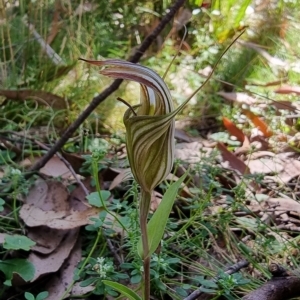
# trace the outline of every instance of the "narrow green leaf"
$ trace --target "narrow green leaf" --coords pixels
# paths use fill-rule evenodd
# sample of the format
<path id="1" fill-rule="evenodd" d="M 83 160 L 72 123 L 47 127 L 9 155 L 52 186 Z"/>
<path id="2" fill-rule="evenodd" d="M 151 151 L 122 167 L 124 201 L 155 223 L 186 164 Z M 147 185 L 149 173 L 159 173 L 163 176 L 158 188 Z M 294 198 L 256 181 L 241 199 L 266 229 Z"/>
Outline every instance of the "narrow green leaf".
<path id="1" fill-rule="evenodd" d="M 244 0 L 240 7 L 239 6 L 238 13 L 235 17 L 234 24 L 234 28 L 237 28 L 240 24 L 240 23 L 244 17 L 246 12 L 247 7 L 251 4 L 252 0 Z"/>
<path id="2" fill-rule="evenodd" d="M 106 285 L 116 290 L 120 293 L 125 296 L 130 300 L 142 300 L 142 298 L 132 290 L 124 285 L 111 281 L 105 280 L 101 281 Z"/>
<path id="3" fill-rule="evenodd" d="M 177 195 L 178 190 L 187 175 L 187 171 L 182 177 L 170 186 L 163 197 L 161 202 L 157 209 L 150 220 L 147 226 L 148 235 L 149 251 L 149 256 L 151 256 L 157 248 L 163 236 L 169 215 L 171 211 L 172 207 Z M 141 237 L 137 246 L 139 255 L 143 258 L 143 253 L 142 242 Z"/>

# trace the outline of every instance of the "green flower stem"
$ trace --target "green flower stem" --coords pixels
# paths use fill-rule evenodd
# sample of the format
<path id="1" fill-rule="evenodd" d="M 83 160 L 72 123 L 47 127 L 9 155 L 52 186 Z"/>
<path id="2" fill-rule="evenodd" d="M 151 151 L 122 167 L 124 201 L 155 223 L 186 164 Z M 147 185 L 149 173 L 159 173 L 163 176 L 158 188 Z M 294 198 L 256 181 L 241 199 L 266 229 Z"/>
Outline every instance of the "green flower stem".
<path id="1" fill-rule="evenodd" d="M 80 275 L 84 269 L 87 264 L 88 264 L 89 260 L 92 256 L 94 252 L 95 251 L 99 241 L 102 234 L 102 228 L 99 228 L 98 231 L 97 236 L 94 242 L 93 246 L 88 255 L 85 259 L 77 275 L 80 276 Z M 59 300 L 62 300 L 66 298 L 71 291 L 76 281 L 74 279 L 71 284 L 68 287 L 63 295 Z"/>
<path id="2" fill-rule="evenodd" d="M 143 258 L 144 278 L 143 279 L 144 283 L 144 300 L 149 300 L 150 298 L 150 266 L 149 245 L 147 229 L 147 219 L 150 208 L 151 200 L 151 192 L 147 192 L 142 190 L 141 192 L 140 207 L 140 221 L 141 233 L 143 249 L 143 255 L 142 260 Z"/>
<path id="3" fill-rule="evenodd" d="M 125 232 L 127 232 L 127 229 L 117 216 L 110 211 L 108 209 L 103 198 L 101 193 L 101 189 L 99 181 L 98 168 L 98 160 L 93 160 L 92 165 L 93 175 L 94 181 L 95 179 L 96 189 L 97 191 L 102 205 L 104 210 L 116 220 L 120 225 Z"/>

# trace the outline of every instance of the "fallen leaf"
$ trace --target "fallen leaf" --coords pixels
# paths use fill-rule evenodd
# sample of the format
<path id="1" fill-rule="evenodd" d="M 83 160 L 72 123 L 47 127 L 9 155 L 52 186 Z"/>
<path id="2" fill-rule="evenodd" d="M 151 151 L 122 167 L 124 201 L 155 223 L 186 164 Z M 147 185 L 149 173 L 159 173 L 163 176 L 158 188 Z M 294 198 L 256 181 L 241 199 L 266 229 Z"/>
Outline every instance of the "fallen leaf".
<path id="1" fill-rule="evenodd" d="M 290 198 L 269 198 L 266 202 L 273 207 L 273 206 L 277 206 L 274 209 L 280 213 L 284 212 L 283 211 L 287 212 L 292 211 L 300 213 L 300 203 L 297 201 Z"/>
<path id="2" fill-rule="evenodd" d="M 32 250 L 43 254 L 48 254 L 54 251 L 59 245 L 68 232 L 70 230 L 62 230 L 54 229 L 44 226 L 39 226 L 37 227 L 33 227 L 28 229 L 28 231 L 27 236 L 31 239 L 36 242 L 36 245 L 32 247 Z"/>
<path id="3" fill-rule="evenodd" d="M 231 101 L 236 102 L 240 104 L 246 104 L 250 106 L 258 102 L 256 99 L 244 93 L 226 92 L 218 92 L 217 94 L 219 95 L 225 99 Z"/>
<path id="4" fill-rule="evenodd" d="M 271 159 L 265 158 L 260 158 L 262 159 L 250 160 L 247 163 L 247 164 L 252 174 L 263 174 L 276 173 L 280 173 L 284 168 L 283 162 L 280 160 L 275 158 Z"/>
<path id="5" fill-rule="evenodd" d="M 258 159 L 264 157 L 273 157 L 276 155 L 272 152 L 268 151 L 258 151 L 253 153 L 252 152 L 249 156 L 249 159 L 253 160 Z"/>
<path id="6" fill-rule="evenodd" d="M 150 212 L 153 213 L 154 213 L 161 202 L 163 195 L 158 192 L 154 191 L 153 191 L 151 195 Z"/>
<path id="7" fill-rule="evenodd" d="M 97 217 L 101 209 L 95 207 L 89 208 L 83 211 L 66 210 L 58 211 L 45 211 L 31 204 L 24 204 L 20 211 L 20 216 L 23 220 L 26 225 L 30 227 L 41 226 L 46 226 L 50 228 L 59 229 L 71 229 L 79 227 L 85 225 L 93 223 L 90 219 L 92 217 Z"/>
<path id="8" fill-rule="evenodd" d="M 40 173 L 51 177 L 60 177 L 64 179 L 70 178 L 72 175 L 72 174 L 65 164 L 65 163 L 56 156 L 53 156 L 46 164 L 43 168 L 40 169 Z"/>
<path id="9" fill-rule="evenodd" d="M 234 153 L 236 155 L 240 154 L 247 153 L 251 150 L 251 147 L 250 142 L 247 136 L 246 135 L 243 143 L 242 146 L 237 148 Z"/>
<path id="10" fill-rule="evenodd" d="M 294 104 L 293 102 L 289 101 L 274 101 L 272 102 L 272 106 L 273 106 L 278 110 L 282 110 L 295 111 L 297 109 Z"/>
<path id="11" fill-rule="evenodd" d="M 114 178 L 109 187 L 109 190 L 111 190 L 118 186 L 119 185 L 123 182 L 129 180 L 133 178 L 133 176 L 130 168 L 125 168 L 127 169 L 121 169 L 119 174 Z"/>
<path id="12" fill-rule="evenodd" d="M 269 137 L 273 135 L 272 131 L 270 130 L 269 129 L 267 124 L 257 116 L 249 110 L 243 110 L 243 113 L 248 117 L 246 118 L 250 119 L 253 124 L 262 132 L 265 137 Z"/>
<path id="13" fill-rule="evenodd" d="M 275 93 L 282 94 L 289 94 L 293 93 L 299 95 L 300 95 L 300 87 L 298 86 L 294 86 L 284 85 L 274 91 Z"/>
<path id="14" fill-rule="evenodd" d="M 194 138 L 188 135 L 184 130 L 181 129 L 177 129 L 176 127 L 175 132 L 175 138 L 180 141 L 189 143 L 194 141 Z"/>
<path id="15" fill-rule="evenodd" d="M 193 197 L 193 195 L 190 191 L 189 188 L 184 184 L 186 183 L 182 183 L 181 186 L 181 192 L 184 192 L 184 195 L 182 196 L 189 197 Z M 171 173 L 166 177 L 165 181 L 166 180 L 171 181 L 175 181 L 173 182 L 180 180 L 178 179 L 180 178 L 175 175 Z M 179 191 L 180 193 L 180 190 Z"/>
<path id="16" fill-rule="evenodd" d="M 35 267 L 35 274 L 31 281 L 33 282 L 43 275 L 55 272 L 59 270 L 64 262 L 68 257 L 76 242 L 79 233 L 79 229 L 74 229 L 69 231 L 66 237 L 54 251 L 50 254 L 46 256 L 32 252 L 28 257 L 28 261 L 32 263 Z"/>
<path id="17" fill-rule="evenodd" d="M 223 117 L 223 123 L 225 127 L 231 135 L 235 136 L 241 143 L 243 143 L 245 139 L 245 136 L 241 129 L 238 128 L 232 121 L 225 117 Z"/>
<path id="18" fill-rule="evenodd" d="M 300 176 L 300 161 L 296 159 L 292 159 L 285 164 L 282 172 L 276 176 L 280 182 L 285 183 L 287 183 L 294 178 Z"/>
<path id="19" fill-rule="evenodd" d="M 55 300 L 60 299 L 65 294 L 66 290 L 71 283 L 72 285 L 74 275 L 74 271 L 81 259 L 81 243 L 79 238 L 77 241 L 70 254 L 61 267 L 58 273 L 52 276 L 51 280 L 47 284 L 45 288 L 49 293 L 47 300 Z M 94 286 L 80 287 L 78 282 L 77 286 L 73 286 L 71 294 L 74 295 L 83 295 L 91 291 L 95 288 Z M 70 296 L 70 292 L 65 295 L 65 298 Z"/>
<path id="20" fill-rule="evenodd" d="M 33 205 L 37 208 L 39 208 L 45 211 L 64 211 L 69 209 L 70 207 L 68 199 L 69 195 L 67 189 L 61 182 L 52 180 L 46 181 L 38 179 L 30 190 L 27 196 L 26 195 L 25 203 L 29 205 Z M 42 225 L 44 224 L 39 224 Z"/>
<path id="21" fill-rule="evenodd" d="M 74 170 L 76 174 L 81 174 L 80 169 L 81 169 L 83 164 L 85 161 L 81 154 L 75 153 L 71 153 L 64 151 L 62 151 L 62 155 L 70 164 Z"/>
<path id="22" fill-rule="evenodd" d="M 221 143 L 217 143 L 217 147 L 221 153 L 222 156 L 224 161 L 228 161 L 231 168 L 243 175 L 248 174 L 250 174 L 250 172 L 249 168 L 243 161 L 236 157 L 233 153 L 229 151 L 225 145 Z"/>

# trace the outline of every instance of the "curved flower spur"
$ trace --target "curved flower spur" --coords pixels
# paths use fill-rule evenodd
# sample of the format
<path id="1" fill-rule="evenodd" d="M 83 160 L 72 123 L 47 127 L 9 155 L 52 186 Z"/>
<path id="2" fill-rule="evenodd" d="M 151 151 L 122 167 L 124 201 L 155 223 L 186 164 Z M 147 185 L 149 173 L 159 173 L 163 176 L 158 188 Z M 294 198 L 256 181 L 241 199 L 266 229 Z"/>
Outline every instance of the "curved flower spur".
<path id="1" fill-rule="evenodd" d="M 120 60 L 115 60 L 95 61 L 81 59 L 91 64 L 99 66 L 107 66 L 109 67 L 99 72 L 109 77 L 126 79 L 140 83 L 141 87 L 140 94 L 140 104 L 128 109 L 125 113 L 123 119 L 126 129 L 126 144 L 129 162 L 135 179 L 143 191 L 152 192 L 157 185 L 164 180 L 170 172 L 172 168 L 174 157 L 174 130 L 175 132 L 174 117 L 178 111 L 174 109 L 172 98 L 168 88 L 159 75 L 149 68 L 136 64 Z"/>

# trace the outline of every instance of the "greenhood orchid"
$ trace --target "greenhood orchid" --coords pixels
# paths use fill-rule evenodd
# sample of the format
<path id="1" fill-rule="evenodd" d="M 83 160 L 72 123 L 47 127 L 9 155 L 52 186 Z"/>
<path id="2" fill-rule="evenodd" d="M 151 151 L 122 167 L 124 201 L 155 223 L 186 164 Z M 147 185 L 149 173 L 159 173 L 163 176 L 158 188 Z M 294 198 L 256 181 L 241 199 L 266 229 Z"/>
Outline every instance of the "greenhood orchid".
<path id="1" fill-rule="evenodd" d="M 153 191 L 156 186 L 165 179 L 170 172 L 172 168 L 174 157 L 174 117 L 176 114 L 169 89 L 159 75 L 149 68 L 136 64 L 125 61 L 119 60 L 91 61 L 86 59 L 86 62 L 99 66 L 109 66 L 99 73 L 110 77 L 131 80 L 140 83 L 140 104 L 128 109 L 125 113 L 123 119 L 126 129 L 127 147 L 128 157 L 134 177 L 144 191 L 149 192 Z"/>

